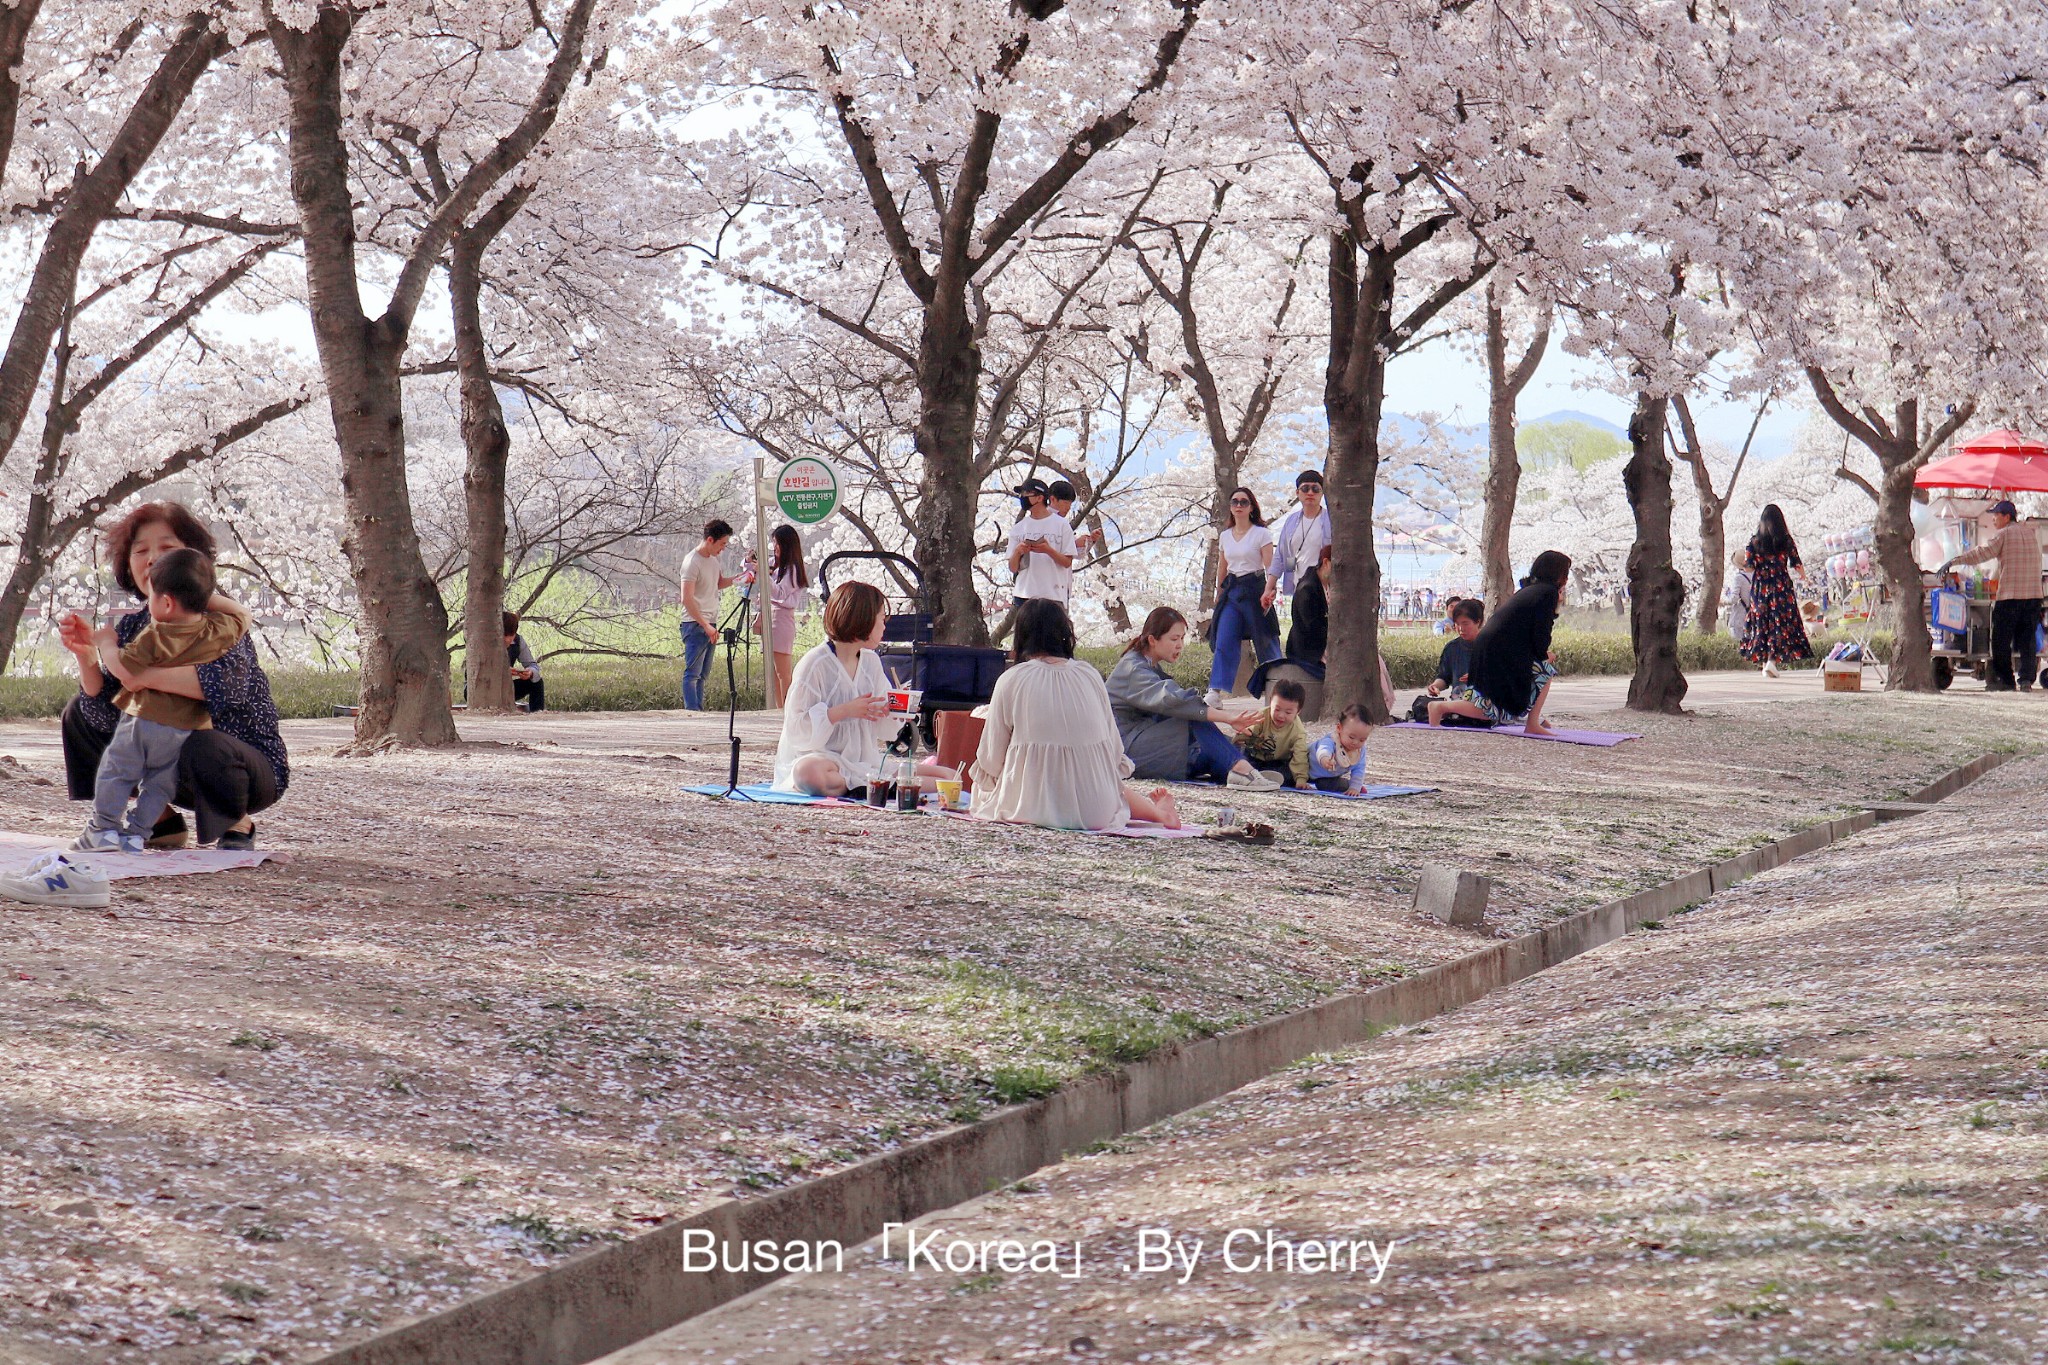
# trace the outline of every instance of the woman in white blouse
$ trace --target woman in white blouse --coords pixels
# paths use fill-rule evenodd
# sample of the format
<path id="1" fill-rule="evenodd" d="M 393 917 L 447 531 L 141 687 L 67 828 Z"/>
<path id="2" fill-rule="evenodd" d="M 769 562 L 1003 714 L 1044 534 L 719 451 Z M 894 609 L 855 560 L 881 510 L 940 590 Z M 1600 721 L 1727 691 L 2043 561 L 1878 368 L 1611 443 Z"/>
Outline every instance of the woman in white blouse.
<path id="1" fill-rule="evenodd" d="M 1265 583 L 1274 555 L 1274 539 L 1263 518 L 1256 497 L 1247 487 L 1233 489 L 1229 501 L 1230 524 L 1219 534 L 1218 574 L 1210 632 L 1213 651 L 1209 704 L 1230 691 L 1237 677 L 1242 643 L 1251 641 L 1257 665 L 1273 662 L 1282 657 L 1277 616 L 1264 600 Z"/>
<path id="2" fill-rule="evenodd" d="M 1075 635 L 1064 606 L 1047 598 L 1020 602 L 1014 625 L 1013 663 L 995 686 L 973 768 L 975 818 L 1067 829 L 1118 829 L 1134 818 L 1178 829 L 1180 822 L 1171 794 L 1164 787 L 1145 792 L 1124 785 L 1133 765 L 1125 755 L 1103 679 L 1091 664 L 1074 659 Z"/>
<path id="3" fill-rule="evenodd" d="M 818 796 L 842 796 L 864 787 L 877 774 L 884 737 L 881 726 L 889 714 L 887 695 L 891 684 L 876 652 L 886 625 L 886 598 L 874 585 L 850 581 L 834 590 L 824 612 L 825 641 L 806 654 L 796 665 L 786 701 L 774 781 L 774 789 Z M 953 777 L 953 771 L 926 762 L 916 769 L 924 777 Z"/>

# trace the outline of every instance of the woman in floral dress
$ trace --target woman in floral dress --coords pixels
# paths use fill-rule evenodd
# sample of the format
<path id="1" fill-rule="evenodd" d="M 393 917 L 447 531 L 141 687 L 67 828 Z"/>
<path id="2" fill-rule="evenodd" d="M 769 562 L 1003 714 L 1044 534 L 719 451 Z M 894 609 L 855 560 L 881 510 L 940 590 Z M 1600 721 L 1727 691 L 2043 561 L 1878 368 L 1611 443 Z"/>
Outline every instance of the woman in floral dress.
<path id="1" fill-rule="evenodd" d="M 1793 573 L 1804 577 L 1802 560 L 1779 505 L 1765 505 L 1756 534 L 1750 540 L 1745 552 L 1752 581 L 1752 602 L 1740 653 L 1749 661 L 1761 664 L 1764 676 L 1778 677 L 1778 664 L 1812 657 L 1813 652 L 1804 629 L 1792 580 Z"/>

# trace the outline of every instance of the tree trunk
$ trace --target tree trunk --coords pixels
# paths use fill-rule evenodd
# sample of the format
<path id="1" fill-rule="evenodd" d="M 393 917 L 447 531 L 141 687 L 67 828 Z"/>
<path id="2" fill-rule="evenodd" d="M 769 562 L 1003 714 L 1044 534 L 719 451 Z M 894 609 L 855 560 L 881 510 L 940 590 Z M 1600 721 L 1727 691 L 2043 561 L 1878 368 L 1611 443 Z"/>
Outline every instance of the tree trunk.
<path id="1" fill-rule="evenodd" d="M 1920 429 L 1918 397 L 1898 400 L 1889 422 L 1870 404 L 1852 412 L 1825 373 L 1810 365 L 1805 373 L 1824 412 L 1875 455 L 1882 473 L 1876 488 L 1843 467 L 1837 474 L 1862 486 L 1875 499 L 1874 548 L 1893 606 L 1894 648 L 1886 690 L 1935 691 L 1931 638 L 1925 616 L 1926 591 L 1915 556 L 1911 511 L 1915 480 L 1921 466 L 1976 412 L 1976 401 L 1968 400 L 1954 406 L 1925 434 Z"/>
<path id="2" fill-rule="evenodd" d="M 4 588 L 0 588 L 0 673 L 5 673 L 17 641 L 17 635 L 31 597 L 64 546 L 50 547 L 50 533 L 54 518 L 53 491 L 48 480 L 42 477 L 43 469 L 53 463 L 51 452 L 46 449 L 38 470 L 38 481 L 33 485 L 23 523 L 18 534 L 15 561 Z"/>
<path id="3" fill-rule="evenodd" d="M 1358 237 L 1347 228 L 1331 235 L 1329 271 L 1331 338 L 1323 393 L 1330 440 L 1325 480 L 1333 549 L 1328 587 L 1330 627 L 1326 655 L 1325 693 L 1331 713 L 1354 701 L 1365 704 L 1377 723 L 1387 720 L 1392 700 L 1380 692 L 1378 647 L 1380 575 L 1373 525 L 1390 312 L 1393 300 L 1394 260 L 1381 250 L 1366 251 L 1361 274 Z"/>
<path id="4" fill-rule="evenodd" d="M 1510 540 L 1521 472 L 1517 448 L 1516 392 L 1509 384 L 1505 319 L 1496 289 L 1488 289 L 1485 344 L 1489 384 L 1488 432 L 1489 462 L 1485 485 L 1481 538 L 1482 591 L 1490 609 L 1503 605 L 1515 590 L 1515 577 L 1511 561 Z"/>
<path id="5" fill-rule="evenodd" d="M 939 643 L 986 646 L 990 639 L 988 624 L 973 581 L 974 533 L 980 484 L 975 465 L 975 435 L 982 361 L 965 303 L 965 278 L 939 279 L 940 295 L 926 307 L 917 374 L 921 403 L 914 443 L 922 459 L 920 498 L 914 525 L 918 562 L 929 608 L 934 613 L 934 637 Z"/>
<path id="6" fill-rule="evenodd" d="M 347 524 L 343 542 L 358 596 L 361 672 L 356 742 L 443 745 L 457 741 L 451 708 L 447 611 L 421 556 L 407 485 L 400 365 L 406 342 L 404 325 L 388 316 L 373 323 L 363 312 L 354 252 L 355 234 L 341 100 L 341 55 L 349 36 L 349 17 L 340 8 L 322 7 L 312 28 L 302 32 L 273 21 L 271 37 L 285 70 L 290 107 L 289 152 L 292 191 L 301 219 L 313 329 L 340 455 Z"/>
<path id="7" fill-rule="evenodd" d="M 1679 666 L 1677 644 L 1683 609 L 1684 585 L 1672 562 L 1672 467 L 1666 451 L 1666 397 L 1639 392 L 1628 430 L 1633 452 L 1623 474 L 1637 532 L 1626 564 L 1631 594 L 1630 621 L 1635 667 L 1627 698 L 1628 709 L 1679 715 L 1688 686 Z"/>
<path id="8" fill-rule="evenodd" d="M 1915 440 L 1910 435 L 1881 462 L 1885 465 L 1874 520 L 1874 550 L 1893 600 L 1894 651 L 1887 678 L 1887 690 L 1936 691 L 1932 655 L 1932 641 L 1925 615 L 1926 592 L 1914 553 L 1914 532 L 1911 520 L 1914 480 L 1920 462 L 1913 460 Z"/>
<path id="9" fill-rule="evenodd" d="M 467 547 L 464 620 L 466 698 L 470 713 L 505 713 L 514 709 L 512 684 L 503 643 L 502 616 L 505 608 L 507 519 L 506 488 L 510 438 L 491 374 L 481 318 L 482 258 L 490 238 L 473 229 L 457 235 L 451 243 L 449 286 L 461 400 L 461 423 L 466 455 L 464 477 Z"/>
<path id="10" fill-rule="evenodd" d="M 1697 628 L 1702 635 L 1711 635 L 1717 631 L 1719 623 L 1719 602 L 1724 590 L 1728 555 L 1726 540 L 1725 508 L 1710 497 L 1702 497 L 1699 504 L 1699 528 L 1703 559 L 1701 594 L 1696 616 Z"/>

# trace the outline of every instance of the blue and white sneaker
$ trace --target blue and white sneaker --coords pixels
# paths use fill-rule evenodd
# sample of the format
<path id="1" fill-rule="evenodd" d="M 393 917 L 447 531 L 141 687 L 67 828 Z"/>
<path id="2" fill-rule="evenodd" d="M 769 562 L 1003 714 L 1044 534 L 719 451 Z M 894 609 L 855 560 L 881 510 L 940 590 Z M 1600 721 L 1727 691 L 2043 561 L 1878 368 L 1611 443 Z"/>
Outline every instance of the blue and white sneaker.
<path id="1" fill-rule="evenodd" d="M 89 828 L 74 841 L 73 848 L 86 852 L 117 853 L 127 851 L 123 833 L 118 830 Z"/>
<path id="2" fill-rule="evenodd" d="M 87 859 L 60 852 L 49 852 L 39 856 L 19 873 L 0 874 L 0 895 L 22 903 L 83 908 L 105 908 L 109 903 L 109 881 L 105 872 Z"/>

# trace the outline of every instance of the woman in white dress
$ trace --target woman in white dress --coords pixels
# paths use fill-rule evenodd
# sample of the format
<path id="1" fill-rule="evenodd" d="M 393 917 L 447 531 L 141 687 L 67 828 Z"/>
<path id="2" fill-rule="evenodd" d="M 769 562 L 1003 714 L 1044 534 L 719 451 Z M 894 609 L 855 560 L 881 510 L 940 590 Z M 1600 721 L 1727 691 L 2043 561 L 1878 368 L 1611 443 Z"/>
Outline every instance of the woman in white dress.
<path id="1" fill-rule="evenodd" d="M 773 786 L 778 790 L 835 798 L 859 790 L 877 775 L 884 739 L 882 724 L 889 715 L 887 694 L 892 686 L 876 652 L 886 625 L 886 600 L 880 590 L 869 584 L 851 581 L 834 590 L 824 612 L 825 641 L 806 654 L 795 667 L 786 701 Z M 916 769 L 920 777 L 954 777 L 953 771 L 925 762 Z"/>
<path id="2" fill-rule="evenodd" d="M 1132 817 L 1178 829 L 1180 821 L 1171 796 L 1163 787 L 1145 793 L 1123 784 L 1133 767 L 1125 755 L 1102 677 L 1091 664 L 1074 659 L 1075 635 L 1064 606 L 1047 598 L 1020 602 L 1014 626 L 1014 662 L 996 684 L 973 767 L 973 814 L 980 819 L 1033 824 L 1050 828 L 1101 830 L 1122 828 Z"/>

